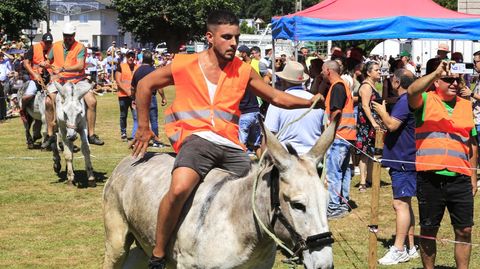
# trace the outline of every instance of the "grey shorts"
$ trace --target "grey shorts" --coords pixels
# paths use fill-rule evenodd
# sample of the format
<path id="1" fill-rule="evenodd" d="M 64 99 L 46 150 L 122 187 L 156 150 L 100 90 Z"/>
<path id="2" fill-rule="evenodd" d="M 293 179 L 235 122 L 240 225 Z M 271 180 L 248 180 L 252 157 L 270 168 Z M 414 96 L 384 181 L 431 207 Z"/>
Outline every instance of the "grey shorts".
<path id="1" fill-rule="evenodd" d="M 189 135 L 182 144 L 181 148 L 176 157 L 172 171 L 179 167 L 187 167 L 192 169 L 198 173 L 202 179 L 206 176 L 208 172 L 214 168 L 219 168 L 227 170 L 240 176 L 246 175 L 249 171 L 251 166 L 251 162 L 247 154 L 242 150 L 215 144 L 207 140 L 196 135 Z"/>
<path id="2" fill-rule="evenodd" d="M 36 93 L 39 88 L 34 80 L 30 80 L 26 82 L 28 85 L 24 93 L 25 96 L 32 96 L 36 95 Z"/>
<path id="3" fill-rule="evenodd" d="M 87 80 L 83 80 L 76 83 L 75 84 L 77 88 L 83 87 L 87 87 L 92 88 L 92 86 Z M 48 93 L 57 93 L 58 91 L 58 90 L 53 82 L 52 82 L 47 85 L 47 89 Z"/>

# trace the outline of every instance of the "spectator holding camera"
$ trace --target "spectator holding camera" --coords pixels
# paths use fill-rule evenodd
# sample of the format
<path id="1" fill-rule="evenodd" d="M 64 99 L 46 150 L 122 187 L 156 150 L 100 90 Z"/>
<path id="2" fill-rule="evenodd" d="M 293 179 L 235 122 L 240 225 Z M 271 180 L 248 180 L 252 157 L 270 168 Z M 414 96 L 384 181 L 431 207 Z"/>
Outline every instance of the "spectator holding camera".
<path id="1" fill-rule="evenodd" d="M 473 222 L 473 199 L 477 189 L 477 174 L 471 167 L 476 167 L 477 157 L 476 147 L 477 147 L 475 126 L 473 120 L 472 103 L 458 96 L 461 80 L 459 74 L 450 74 L 450 63 L 445 60 L 437 63 L 435 71 L 415 81 L 408 89 L 408 100 L 410 108 L 414 110 L 416 125 L 415 133 L 416 149 L 417 193 L 421 231 L 420 247 L 423 266 L 427 269 L 434 269 L 436 254 L 436 241 L 424 237 L 436 237 L 446 208 L 448 209 L 455 236 L 456 243 L 454 249 L 456 268 L 464 269 L 469 267 L 471 248 L 471 238 Z M 433 84 L 436 90 L 425 92 Z"/>
<path id="2" fill-rule="evenodd" d="M 407 69 L 402 68 L 396 70 L 391 79 L 392 86 L 399 96 L 398 100 L 393 107 L 390 116 L 387 111 L 385 99 L 381 104 L 376 102 L 372 102 L 372 106 L 384 123 L 388 131 L 385 137 L 383 152 L 383 165 L 390 168 L 389 173 L 392 182 L 393 200 L 393 205 L 396 215 L 396 235 L 394 244 L 389 250 L 385 256 L 378 261 L 383 265 L 392 265 L 407 261 L 413 258 L 418 258 L 419 255 L 414 244 L 414 216 L 411 204 L 411 198 L 416 195 L 416 174 L 414 162 L 415 162 L 415 120 L 413 115 L 408 106 L 407 89 L 412 84 L 415 79 L 415 75 Z M 403 246 L 408 238 L 409 248 L 408 250 Z M 387 160 L 396 160 L 405 162 L 396 162 Z"/>
<path id="3" fill-rule="evenodd" d="M 364 67 L 363 74 L 365 78 L 359 89 L 359 100 L 357 120 L 356 124 L 357 132 L 357 138 L 356 145 L 358 149 L 369 155 L 373 155 L 375 148 L 375 131 L 380 128 L 379 124 L 376 121 L 371 109 L 371 102 L 374 100 L 379 100 L 380 96 L 376 89 L 375 84 L 380 81 L 381 75 L 380 65 L 375 61 L 367 62 Z M 366 192 L 367 182 L 371 183 L 371 176 L 373 165 L 372 161 L 366 154 L 361 154 L 359 165 L 360 171 L 360 179 L 359 192 Z"/>

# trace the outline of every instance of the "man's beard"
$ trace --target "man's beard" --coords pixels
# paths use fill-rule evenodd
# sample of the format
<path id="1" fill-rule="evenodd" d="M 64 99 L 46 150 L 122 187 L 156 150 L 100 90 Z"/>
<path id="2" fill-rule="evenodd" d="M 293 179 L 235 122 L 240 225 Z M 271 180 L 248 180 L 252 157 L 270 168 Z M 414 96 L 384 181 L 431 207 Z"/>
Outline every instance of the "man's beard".
<path id="1" fill-rule="evenodd" d="M 233 61 L 233 60 L 235 57 L 235 51 L 231 50 L 224 51 L 226 52 L 224 53 L 223 54 L 219 52 L 219 51 L 215 49 L 215 46 L 213 49 L 214 51 L 217 56 L 218 57 L 225 61 L 229 61 L 227 62 Z M 228 52 L 233 52 L 232 56 L 230 57 L 225 54 Z"/>

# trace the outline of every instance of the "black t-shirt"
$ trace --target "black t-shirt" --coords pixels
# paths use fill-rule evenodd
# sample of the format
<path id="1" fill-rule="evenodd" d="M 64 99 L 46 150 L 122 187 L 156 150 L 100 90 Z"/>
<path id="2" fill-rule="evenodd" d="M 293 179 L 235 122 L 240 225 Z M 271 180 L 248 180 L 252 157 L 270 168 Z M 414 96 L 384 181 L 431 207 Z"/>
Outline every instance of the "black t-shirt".
<path id="1" fill-rule="evenodd" d="M 329 107 L 330 105 L 330 111 L 332 112 L 339 109 L 341 110 L 344 108 L 347 98 L 346 94 L 346 90 L 343 84 L 342 83 L 338 83 L 333 86 L 331 95 L 330 96 L 330 102 Z"/>
<path id="2" fill-rule="evenodd" d="M 134 72 L 131 84 L 133 89 L 137 90 L 136 89 L 137 86 L 139 81 L 147 75 L 152 72 L 156 69 L 152 66 L 145 64 L 143 64 Z"/>

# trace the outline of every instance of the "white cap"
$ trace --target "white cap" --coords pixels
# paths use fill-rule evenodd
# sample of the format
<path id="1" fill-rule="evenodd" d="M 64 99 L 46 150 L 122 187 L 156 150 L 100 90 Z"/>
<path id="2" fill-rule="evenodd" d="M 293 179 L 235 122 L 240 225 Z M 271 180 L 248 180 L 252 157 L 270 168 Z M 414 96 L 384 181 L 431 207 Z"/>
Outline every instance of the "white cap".
<path id="1" fill-rule="evenodd" d="M 75 34 L 76 31 L 76 27 L 70 23 L 66 23 L 63 28 L 62 33 L 65 34 L 72 35 L 70 34 Z"/>

